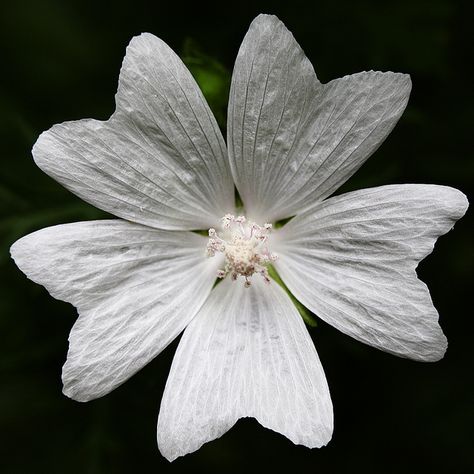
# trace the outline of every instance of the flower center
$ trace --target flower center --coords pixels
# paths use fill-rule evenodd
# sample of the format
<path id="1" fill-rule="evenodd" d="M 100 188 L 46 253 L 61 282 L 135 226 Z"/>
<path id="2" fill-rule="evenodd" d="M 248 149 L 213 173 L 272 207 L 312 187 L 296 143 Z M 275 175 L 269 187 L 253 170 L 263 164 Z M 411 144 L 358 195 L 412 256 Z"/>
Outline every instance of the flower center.
<path id="1" fill-rule="evenodd" d="M 230 214 L 226 214 L 221 220 L 222 224 L 222 231 L 218 233 L 214 228 L 209 229 L 209 240 L 207 246 L 207 256 L 212 257 L 218 252 L 222 252 L 225 256 L 225 267 L 217 272 L 217 278 L 225 278 L 229 273 L 234 282 L 240 276 L 245 278 L 244 286 L 248 288 L 251 284 L 249 279 L 254 273 L 258 273 L 264 278 L 265 282 L 270 283 L 270 279 L 268 273 L 267 265 L 276 260 L 277 256 L 269 251 L 267 245 L 268 236 L 273 225 L 267 223 L 262 226 L 248 220 L 243 216 L 236 217 Z"/>

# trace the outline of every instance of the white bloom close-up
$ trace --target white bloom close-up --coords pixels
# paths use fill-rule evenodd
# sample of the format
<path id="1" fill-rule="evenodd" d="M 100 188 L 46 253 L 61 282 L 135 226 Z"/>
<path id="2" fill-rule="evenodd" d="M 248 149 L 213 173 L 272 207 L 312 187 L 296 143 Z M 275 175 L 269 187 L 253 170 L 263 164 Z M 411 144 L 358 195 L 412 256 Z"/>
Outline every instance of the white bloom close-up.
<path id="1" fill-rule="evenodd" d="M 411 88 L 409 75 L 390 72 L 363 72 L 322 84 L 294 37 L 275 16 L 260 15 L 253 21 L 239 51 L 233 72 L 228 109 L 226 142 L 198 86 L 178 56 L 161 40 L 147 32 L 131 40 L 120 73 L 115 112 L 107 121 L 89 119 L 59 124 L 41 134 L 33 148 L 33 159 L 41 169 L 82 199 L 118 218 L 47 227 L 17 240 L 10 250 L 17 265 L 31 280 L 44 286 L 53 297 L 73 304 L 80 314 L 70 333 L 68 355 L 62 374 L 65 395 L 82 402 L 108 394 L 154 358 L 184 331 L 172 363 L 159 412 L 157 434 L 159 450 L 169 461 L 191 452 L 228 431 L 242 417 L 254 417 L 263 425 L 310 449 L 328 444 L 333 432 L 333 410 L 326 378 L 311 337 L 288 291 L 316 316 L 355 339 L 398 356 L 421 361 L 441 360 L 448 346 L 426 285 L 417 278 L 416 265 L 433 250 L 436 239 L 450 230 L 467 209 L 467 198 L 458 190 L 444 186 L 421 184 L 388 185 L 332 196 L 385 140 L 406 108 Z M 274 267 L 286 288 L 271 276 Z M 243 204 L 236 207 L 235 188 Z"/>

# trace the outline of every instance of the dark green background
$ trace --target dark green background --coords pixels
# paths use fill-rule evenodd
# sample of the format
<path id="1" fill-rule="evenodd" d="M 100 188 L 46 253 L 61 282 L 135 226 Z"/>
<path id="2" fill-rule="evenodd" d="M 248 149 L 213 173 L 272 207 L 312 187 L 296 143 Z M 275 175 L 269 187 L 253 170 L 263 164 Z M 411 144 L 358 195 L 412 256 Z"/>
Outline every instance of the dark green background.
<path id="1" fill-rule="evenodd" d="M 389 70 L 410 73 L 415 87 L 406 113 L 385 143 L 343 190 L 393 183 L 434 183 L 454 186 L 468 193 L 473 178 L 472 127 L 473 102 L 469 29 L 473 23 L 466 4 L 448 0 L 371 2 L 367 1 L 242 3 L 231 2 L 212 5 L 202 3 L 122 1 L 109 2 L 21 1 L 0 3 L 1 82 L 0 248 L 0 470 L 4 474 L 55 473 L 241 472 L 251 470 L 328 473 L 462 473 L 473 472 L 474 409 L 473 388 L 472 234 L 468 215 L 436 245 L 435 252 L 420 265 L 419 274 L 429 286 L 450 346 L 444 361 L 429 365 L 396 358 L 356 342 L 323 323 L 310 330 L 327 374 L 335 409 L 335 434 L 328 447 L 314 451 L 296 445 L 250 420 L 241 420 L 228 434 L 170 465 L 157 451 L 155 436 L 158 409 L 176 342 L 131 380 L 104 398 L 83 405 L 62 396 L 60 375 L 67 349 L 67 336 L 77 314 L 72 306 L 52 299 L 43 288 L 28 281 L 8 257 L 8 246 L 18 237 L 45 226 L 100 217 L 104 214 L 79 201 L 36 168 L 29 152 L 39 133 L 57 122 L 88 117 L 106 119 L 113 111 L 118 74 L 126 45 L 132 36 L 146 30 L 157 35 L 187 59 L 220 119 L 225 121 L 226 88 L 237 50 L 251 20 L 259 12 L 275 13 L 285 22 L 305 50 L 322 82 L 361 70 Z"/>

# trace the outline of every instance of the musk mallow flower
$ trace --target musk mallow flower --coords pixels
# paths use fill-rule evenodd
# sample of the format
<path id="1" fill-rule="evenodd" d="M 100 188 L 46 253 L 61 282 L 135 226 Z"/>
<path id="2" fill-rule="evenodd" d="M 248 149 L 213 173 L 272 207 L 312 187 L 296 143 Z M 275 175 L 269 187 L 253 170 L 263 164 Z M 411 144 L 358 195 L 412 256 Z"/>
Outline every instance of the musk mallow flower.
<path id="1" fill-rule="evenodd" d="M 450 230 L 469 204 L 461 192 L 446 186 L 414 184 L 381 186 L 330 197 L 368 158 L 391 131 L 406 106 L 411 86 L 409 75 L 387 72 L 363 72 L 322 84 L 293 36 L 275 16 L 260 15 L 253 21 L 239 51 L 232 78 L 228 112 L 227 145 L 190 71 L 164 42 L 149 33 L 132 38 L 121 69 L 115 111 L 108 121 L 82 120 L 56 125 L 40 136 L 32 151 L 37 166 L 84 200 L 119 218 L 52 226 L 21 238 L 10 250 L 19 268 L 32 280 L 46 287 L 53 297 L 75 304 L 80 314 L 70 334 L 68 357 L 63 369 L 64 394 L 82 402 L 105 395 L 137 372 L 184 330 L 172 364 L 160 408 L 157 433 L 160 452 L 170 461 L 227 432 L 240 417 L 252 417 L 298 444 L 319 448 L 331 439 L 334 415 L 325 376 L 309 333 L 286 291 L 267 272 L 272 264 L 291 293 L 320 318 L 358 340 L 399 356 L 422 361 L 435 361 L 443 357 L 447 345 L 427 288 L 416 276 L 416 265 L 432 250 L 436 238 Z M 244 207 L 235 209 L 234 183 Z M 281 229 L 271 225 L 290 218 Z M 208 237 L 191 231 L 208 230 Z"/>

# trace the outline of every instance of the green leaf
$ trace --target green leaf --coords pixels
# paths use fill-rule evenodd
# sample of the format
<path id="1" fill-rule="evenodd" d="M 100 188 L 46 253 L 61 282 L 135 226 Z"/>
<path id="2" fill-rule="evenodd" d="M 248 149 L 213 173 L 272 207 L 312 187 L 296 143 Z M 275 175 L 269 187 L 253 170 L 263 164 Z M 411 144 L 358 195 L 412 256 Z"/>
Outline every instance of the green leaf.
<path id="1" fill-rule="evenodd" d="M 303 305 L 296 299 L 286 286 L 278 274 L 275 268 L 271 265 L 269 265 L 268 270 L 270 277 L 280 285 L 285 291 L 288 295 L 303 319 L 306 324 L 311 327 L 317 327 L 317 322 L 312 313 Z"/>

